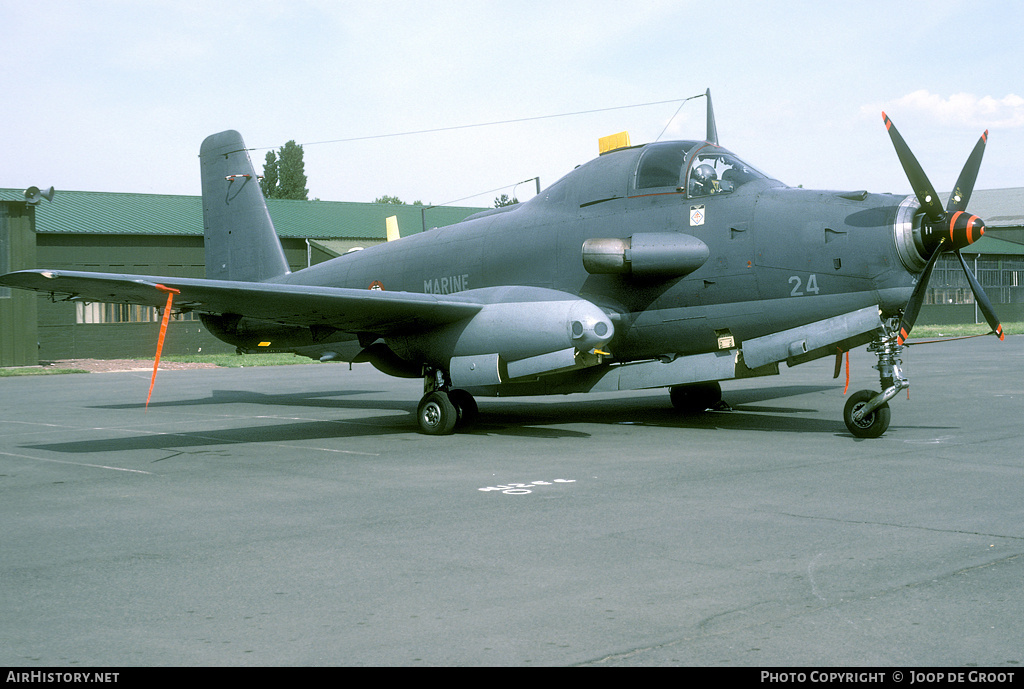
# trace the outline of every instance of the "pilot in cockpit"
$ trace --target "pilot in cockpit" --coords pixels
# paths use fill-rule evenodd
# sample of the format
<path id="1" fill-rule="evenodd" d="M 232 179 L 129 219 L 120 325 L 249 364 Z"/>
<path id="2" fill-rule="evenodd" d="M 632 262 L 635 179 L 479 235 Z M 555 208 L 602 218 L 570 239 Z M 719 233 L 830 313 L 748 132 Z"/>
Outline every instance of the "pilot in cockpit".
<path id="1" fill-rule="evenodd" d="M 712 165 L 703 163 L 694 167 L 691 172 L 688 191 L 691 196 L 701 196 L 714 194 L 721 190 L 718 181 L 717 173 Z"/>

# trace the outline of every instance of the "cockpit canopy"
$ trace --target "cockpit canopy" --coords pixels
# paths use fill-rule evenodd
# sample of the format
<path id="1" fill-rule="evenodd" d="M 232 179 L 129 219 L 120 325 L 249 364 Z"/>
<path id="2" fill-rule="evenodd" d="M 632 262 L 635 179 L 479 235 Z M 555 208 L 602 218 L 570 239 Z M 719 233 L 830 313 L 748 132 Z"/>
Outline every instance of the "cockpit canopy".
<path id="1" fill-rule="evenodd" d="M 677 191 L 685 191 L 691 197 L 731 192 L 750 181 L 768 178 L 763 173 L 745 163 L 734 155 L 718 147 L 704 142 L 676 141 L 645 145 L 636 168 L 635 188 L 639 193 L 669 187 Z"/>
<path id="2" fill-rule="evenodd" d="M 689 198 L 731 193 L 756 180 L 771 180 L 773 186 L 781 184 L 749 165 L 727 150 L 704 141 L 673 141 L 656 143 L 611 151 L 581 166 L 544 190 L 536 200 L 538 204 L 571 211 L 597 206 L 613 200 L 634 197 L 662 195 L 683 195 Z M 486 211 L 489 216 L 497 211 Z"/>

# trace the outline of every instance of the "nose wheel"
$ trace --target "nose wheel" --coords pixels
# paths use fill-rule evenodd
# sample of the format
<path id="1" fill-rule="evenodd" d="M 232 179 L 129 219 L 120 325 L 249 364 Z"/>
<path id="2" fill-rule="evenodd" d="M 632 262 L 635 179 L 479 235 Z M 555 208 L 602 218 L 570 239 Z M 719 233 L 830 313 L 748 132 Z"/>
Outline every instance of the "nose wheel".
<path id="1" fill-rule="evenodd" d="M 881 436 L 888 428 L 891 416 L 891 411 L 887 402 L 877 406 L 874 410 L 867 413 L 863 411 L 871 400 L 878 394 L 870 390 L 862 390 L 851 395 L 844 408 L 844 421 L 847 427 L 854 436 L 862 438 L 876 438 Z"/>
<path id="2" fill-rule="evenodd" d="M 903 347 L 898 341 L 896 333 L 889 329 L 868 346 L 868 351 L 878 355 L 878 363 L 875 367 L 879 372 L 882 391 L 877 393 L 870 390 L 860 390 L 849 397 L 844 409 L 844 421 L 849 431 L 858 438 L 877 438 L 886 432 L 890 423 L 891 413 L 888 403 L 898 392 L 909 387 L 909 381 L 903 374 L 901 368 L 902 362 L 900 358 Z"/>

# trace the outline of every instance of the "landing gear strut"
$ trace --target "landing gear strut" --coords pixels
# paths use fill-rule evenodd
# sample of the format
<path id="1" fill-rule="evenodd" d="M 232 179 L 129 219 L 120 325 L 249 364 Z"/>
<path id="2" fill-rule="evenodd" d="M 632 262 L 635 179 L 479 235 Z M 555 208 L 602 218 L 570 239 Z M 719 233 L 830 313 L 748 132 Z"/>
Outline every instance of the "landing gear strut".
<path id="1" fill-rule="evenodd" d="M 897 335 L 895 329 L 887 329 L 885 334 L 881 335 L 868 345 L 868 351 L 878 356 L 878 363 L 875 367 L 879 372 L 882 391 L 878 393 L 868 390 L 862 390 L 852 394 L 844 408 L 844 421 L 848 429 L 854 436 L 862 438 L 876 438 L 884 434 L 889 426 L 891 414 L 888 403 L 898 392 L 909 387 L 909 381 L 903 374 L 901 368 L 902 362 L 900 358 L 903 347 L 897 343 Z"/>
<path id="2" fill-rule="evenodd" d="M 425 377 L 425 394 L 417 407 L 417 421 L 421 432 L 430 435 L 447 435 L 459 430 L 469 429 L 475 421 L 478 413 L 478 406 L 474 398 L 468 391 L 460 389 L 452 389 L 445 373 L 439 370 L 427 370 Z"/>

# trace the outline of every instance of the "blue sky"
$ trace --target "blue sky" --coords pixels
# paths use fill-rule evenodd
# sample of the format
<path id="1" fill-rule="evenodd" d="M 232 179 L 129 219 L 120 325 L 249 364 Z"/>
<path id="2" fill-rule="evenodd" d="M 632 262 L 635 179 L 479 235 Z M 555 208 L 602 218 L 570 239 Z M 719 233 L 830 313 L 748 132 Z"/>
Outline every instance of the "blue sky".
<path id="1" fill-rule="evenodd" d="M 265 2 L 51 2 L 40 4 L 0 0 L 6 39 L 0 46 L 4 100 L 0 117 L 0 187 L 54 186 L 60 189 L 198 195 L 198 147 L 206 135 L 229 128 L 241 131 L 259 170 L 267 150 L 293 139 L 304 145 L 310 197 L 334 201 L 370 201 L 383 194 L 440 204 L 487 192 L 460 205 L 487 205 L 517 182 L 540 175 L 543 187 L 597 154 L 597 137 L 627 129 L 634 144 L 655 140 L 680 106 L 674 103 L 436 133 L 336 143 L 315 142 L 568 113 L 682 98 L 712 90 L 721 144 L 786 183 L 811 188 L 911 192 L 880 118 L 883 108 L 890 115 L 939 191 L 951 188 L 970 150 L 986 128 L 991 133 L 977 188 L 1024 186 L 1024 38 L 1024 2 L 852 2 L 532 2 Z M 696 99 L 684 104 L 663 138 L 704 138 L 704 103 Z M 532 194 L 532 182 L 513 189 L 523 200 Z"/>

